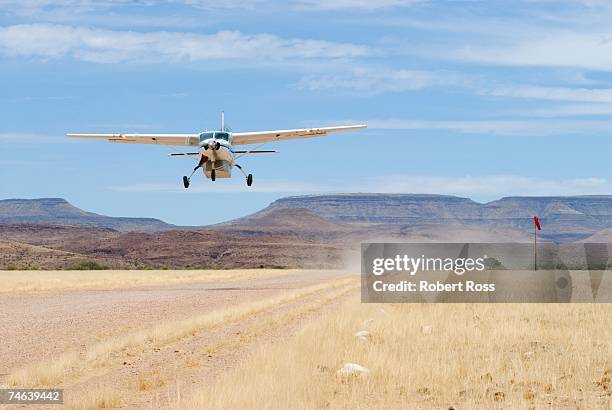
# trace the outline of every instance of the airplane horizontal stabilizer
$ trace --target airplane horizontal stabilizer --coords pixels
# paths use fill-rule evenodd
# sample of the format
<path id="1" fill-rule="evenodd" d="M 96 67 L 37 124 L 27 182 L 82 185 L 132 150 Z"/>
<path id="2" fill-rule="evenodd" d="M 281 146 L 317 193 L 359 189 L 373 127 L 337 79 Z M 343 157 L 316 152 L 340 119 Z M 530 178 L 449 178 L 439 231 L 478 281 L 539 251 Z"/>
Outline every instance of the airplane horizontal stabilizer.
<path id="1" fill-rule="evenodd" d="M 245 150 L 241 150 L 239 151 L 232 151 L 236 154 L 263 154 L 274 153 L 278 153 L 278 151 L 274 150 L 257 150 L 251 151 Z"/>
<path id="2" fill-rule="evenodd" d="M 196 156 L 201 155 L 197 152 L 193 153 L 174 153 L 166 154 L 169 156 Z"/>

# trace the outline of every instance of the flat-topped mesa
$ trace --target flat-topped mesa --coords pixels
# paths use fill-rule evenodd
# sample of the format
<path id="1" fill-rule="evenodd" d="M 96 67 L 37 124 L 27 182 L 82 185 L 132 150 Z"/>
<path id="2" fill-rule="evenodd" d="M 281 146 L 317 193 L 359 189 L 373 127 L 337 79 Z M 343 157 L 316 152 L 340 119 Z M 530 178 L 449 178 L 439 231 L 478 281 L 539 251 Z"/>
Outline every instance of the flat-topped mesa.
<path id="1" fill-rule="evenodd" d="M 21 217 L 35 216 L 39 217 L 48 216 L 58 217 L 67 216 L 80 216 L 91 215 L 91 213 L 82 210 L 72 205 L 63 198 L 40 198 L 38 199 L 12 199 L 0 200 L 0 217 L 18 216 Z"/>
<path id="2" fill-rule="evenodd" d="M 12 199 L 0 200 L 0 223 L 11 224 L 19 223 L 40 224 L 77 225 L 116 229 L 120 231 L 158 231 L 171 229 L 176 227 L 160 220 L 151 218 L 111 217 L 85 211 L 73 205 L 61 198 L 40 198 L 38 199 Z"/>
<path id="3" fill-rule="evenodd" d="M 507 217 L 528 217 L 532 215 L 537 215 L 544 218 L 556 215 L 585 215 L 609 217 L 612 216 L 612 196 L 608 195 L 595 195 L 591 196 L 559 196 L 537 197 L 505 197 L 485 204 L 486 208 L 485 216 L 490 217 L 498 216 Z"/>
<path id="4" fill-rule="evenodd" d="M 473 225 L 484 227 L 509 227 L 527 232 L 531 230 L 533 216 L 538 214 L 544 225 L 542 237 L 557 241 L 572 241 L 581 240 L 603 229 L 612 227 L 612 196 L 601 195 L 591 196 L 508 197 L 486 203 L 479 203 L 467 198 L 445 195 L 409 194 L 356 194 L 339 194 L 296 196 L 279 199 L 263 211 L 283 209 L 302 208 L 329 219 L 354 224 L 375 224 L 396 225 L 410 227 L 428 225 L 448 225 L 452 224 Z"/>
<path id="5" fill-rule="evenodd" d="M 296 196 L 279 199 L 270 205 L 270 209 L 281 208 L 304 208 L 325 217 L 347 222 L 368 223 L 411 223 L 416 219 L 427 219 L 440 222 L 451 219 L 475 219 L 481 216 L 481 205 L 471 199 L 445 195 L 411 194 L 333 194 L 329 195 Z"/>

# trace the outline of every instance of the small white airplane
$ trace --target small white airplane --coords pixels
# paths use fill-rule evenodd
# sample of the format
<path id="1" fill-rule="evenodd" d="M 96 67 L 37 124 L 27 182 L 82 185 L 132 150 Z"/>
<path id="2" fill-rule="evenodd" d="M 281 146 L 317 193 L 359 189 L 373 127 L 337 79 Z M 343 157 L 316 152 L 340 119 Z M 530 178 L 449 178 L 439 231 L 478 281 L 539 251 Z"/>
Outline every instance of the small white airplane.
<path id="1" fill-rule="evenodd" d="M 198 164 L 193 170 L 190 176 L 183 176 L 183 184 L 186 190 L 189 186 L 192 176 L 201 167 L 206 177 L 214 181 L 218 178 L 230 178 L 232 167 L 236 166 L 244 175 L 248 186 L 252 186 L 253 178 L 252 174 L 246 174 L 236 160 L 241 157 L 248 154 L 264 154 L 278 152 L 271 150 L 257 150 L 269 142 L 325 136 L 330 132 L 355 130 L 368 127 L 364 125 L 356 125 L 300 129 L 278 130 L 258 132 L 232 132 L 226 128 L 223 111 L 221 117 L 221 131 L 207 131 L 195 134 L 65 134 L 69 137 L 76 138 L 105 139 L 115 143 L 144 144 L 153 144 L 171 146 L 186 146 L 199 147 L 198 152 L 178 153 L 167 154 L 171 156 L 190 156 L 199 158 Z M 260 144 L 252 149 L 246 150 L 235 150 L 233 146 L 249 145 L 252 144 Z"/>

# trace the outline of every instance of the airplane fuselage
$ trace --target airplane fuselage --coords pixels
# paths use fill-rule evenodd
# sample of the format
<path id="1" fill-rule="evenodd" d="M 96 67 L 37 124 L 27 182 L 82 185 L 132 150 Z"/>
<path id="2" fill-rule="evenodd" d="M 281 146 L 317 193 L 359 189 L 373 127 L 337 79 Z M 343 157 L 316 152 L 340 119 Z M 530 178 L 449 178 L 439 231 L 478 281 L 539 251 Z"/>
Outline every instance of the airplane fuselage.
<path id="1" fill-rule="evenodd" d="M 224 131 L 213 131 L 211 132 L 204 132 L 200 134 L 199 151 L 203 170 L 206 177 L 211 178 L 212 170 L 214 168 L 216 178 L 231 178 L 231 170 L 234 165 L 235 157 L 232 147 L 231 140 L 231 133 Z"/>

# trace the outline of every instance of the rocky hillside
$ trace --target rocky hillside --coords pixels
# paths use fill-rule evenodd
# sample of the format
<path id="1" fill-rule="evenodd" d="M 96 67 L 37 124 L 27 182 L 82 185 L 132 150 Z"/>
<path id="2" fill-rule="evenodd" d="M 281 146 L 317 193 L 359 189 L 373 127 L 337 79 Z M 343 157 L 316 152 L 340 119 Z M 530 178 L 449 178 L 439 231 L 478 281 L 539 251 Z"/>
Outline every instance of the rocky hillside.
<path id="1" fill-rule="evenodd" d="M 298 208 L 307 209 L 321 216 L 341 221 L 355 223 L 375 223 L 398 224 L 441 222 L 471 219 L 478 219 L 481 215 L 481 205 L 467 198 L 442 195 L 369 194 L 336 194 L 334 195 L 318 195 L 296 196 L 279 199 L 270 205 L 268 209 Z"/>
<path id="2" fill-rule="evenodd" d="M 177 228 L 158 219 L 150 218 L 110 217 L 85 211 L 74 206 L 62 198 L 42 198 L 40 199 L 12 199 L 0 200 L 0 223 L 8 224 L 25 223 L 87 226 L 114 229 L 120 231 L 157 231 Z"/>
<path id="3" fill-rule="evenodd" d="M 483 204 L 474 201 L 470 199 L 443 195 L 387 194 L 339 194 L 331 195 L 295 196 L 280 199 L 274 202 L 264 211 L 295 208 L 306 209 L 320 216 L 345 223 L 367 225 L 372 224 L 393 226 L 402 229 L 424 225 L 443 225 L 456 224 L 485 227 L 506 227 L 527 232 L 533 230 L 532 219 L 533 215 L 538 215 L 544 227 L 540 237 L 559 242 L 575 241 L 584 239 L 604 229 L 612 227 L 612 196 L 536 197 L 509 197 Z"/>
<path id="4" fill-rule="evenodd" d="M 341 245 L 320 240 L 307 240 L 294 236 L 266 234 L 260 233 L 255 239 L 250 233 L 222 232 L 210 229 L 172 230 L 160 232 L 124 232 L 103 228 L 61 225 L 27 224 L 0 224 L 0 269 L 61 269 L 85 261 L 93 261 L 99 264 L 120 269 L 130 269 L 147 267 L 168 268 L 254 268 L 295 267 L 316 268 L 342 267 L 346 249 Z"/>
<path id="5" fill-rule="evenodd" d="M 235 233 L 247 236 L 279 235 L 297 237 L 307 239 L 322 239 L 339 238 L 356 233 L 357 229 L 345 223 L 323 217 L 305 209 L 299 208 L 267 208 L 250 216 L 215 225 L 208 228 L 222 232 Z"/>
<path id="6" fill-rule="evenodd" d="M 292 197 L 277 200 L 268 207 L 251 215 L 221 224 L 200 228 L 179 228 L 155 219 L 141 218 L 115 218 L 84 211 L 61 199 L 17 200 L 0 200 L 0 267 L 51 269 L 64 268 L 80 261 L 92 260 L 100 264 L 118 268 L 159 267 L 177 268 L 314 267 L 342 267 L 359 260 L 359 243 L 368 241 L 407 242 L 531 242 L 533 233 L 532 216 L 538 214 L 544 226 L 539 238 L 564 242 L 578 240 L 593 242 L 610 242 L 612 197 L 581 197 L 505 198 L 482 205 L 469 199 L 450 196 L 424 195 L 346 194 Z"/>

